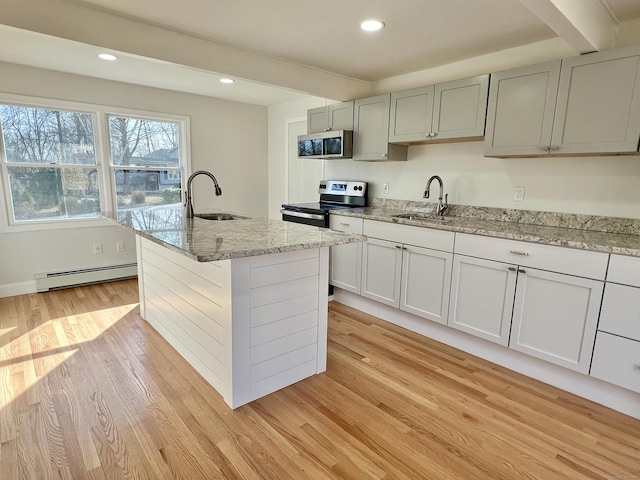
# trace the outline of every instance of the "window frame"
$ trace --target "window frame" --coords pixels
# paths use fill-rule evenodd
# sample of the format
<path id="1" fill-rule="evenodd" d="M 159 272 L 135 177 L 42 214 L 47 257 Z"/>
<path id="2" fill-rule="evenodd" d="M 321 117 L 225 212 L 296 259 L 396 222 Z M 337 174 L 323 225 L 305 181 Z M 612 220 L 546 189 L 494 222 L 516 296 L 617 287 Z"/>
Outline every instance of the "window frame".
<path id="1" fill-rule="evenodd" d="M 111 165 L 111 156 L 108 119 L 110 115 L 145 120 L 177 123 L 178 127 L 180 167 L 147 167 L 146 170 L 172 170 L 181 172 L 180 186 L 183 192 L 191 169 L 190 117 L 184 115 L 93 104 L 10 94 L 0 93 L 0 103 L 22 107 L 70 111 L 92 115 L 95 153 L 101 211 L 117 211 L 117 201 L 115 171 L 124 166 Z M 10 186 L 9 167 L 14 166 L 6 161 L 4 143 L 4 136 L 0 133 L 0 196 L 3 204 L 0 210 L 0 233 L 109 226 L 113 223 L 97 214 L 95 218 L 59 218 L 15 222 Z M 145 170 L 145 167 L 135 167 L 130 169 Z M 67 165 L 55 165 L 56 168 L 63 168 Z M 34 168 L 48 164 L 34 164 Z M 70 165 L 67 167 L 85 167 L 85 166 Z"/>

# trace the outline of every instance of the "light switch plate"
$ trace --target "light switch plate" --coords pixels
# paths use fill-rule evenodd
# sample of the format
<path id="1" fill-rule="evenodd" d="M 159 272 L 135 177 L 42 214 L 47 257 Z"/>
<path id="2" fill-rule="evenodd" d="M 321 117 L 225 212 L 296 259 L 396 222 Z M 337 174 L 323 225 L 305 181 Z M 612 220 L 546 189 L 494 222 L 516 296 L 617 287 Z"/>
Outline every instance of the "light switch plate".
<path id="1" fill-rule="evenodd" d="M 524 200 L 525 191 L 525 187 L 521 186 L 517 186 L 515 189 L 514 196 L 514 201 L 521 202 L 525 201 Z"/>

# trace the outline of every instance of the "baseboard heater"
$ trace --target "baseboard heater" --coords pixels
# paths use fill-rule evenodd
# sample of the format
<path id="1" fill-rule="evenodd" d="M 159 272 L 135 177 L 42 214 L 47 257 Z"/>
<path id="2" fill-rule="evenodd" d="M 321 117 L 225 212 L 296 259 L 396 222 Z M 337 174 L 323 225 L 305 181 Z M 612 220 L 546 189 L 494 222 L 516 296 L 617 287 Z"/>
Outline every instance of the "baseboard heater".
<path id="1" fill-rule="evenodd" d="M 36 286 L 38 292 L 42 292 L 79 286 L 137 277 L 137 263 L 130 263 L 121 265 L 99 267 L 58 272 L 42 273 L 35 274 Z"/>

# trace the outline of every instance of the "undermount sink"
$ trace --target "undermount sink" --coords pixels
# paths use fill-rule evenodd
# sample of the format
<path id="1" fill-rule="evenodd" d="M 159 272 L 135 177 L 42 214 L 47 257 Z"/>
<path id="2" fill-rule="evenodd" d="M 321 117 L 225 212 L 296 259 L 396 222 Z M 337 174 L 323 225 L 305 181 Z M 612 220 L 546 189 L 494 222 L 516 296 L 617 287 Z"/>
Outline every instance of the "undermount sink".
<path id="1" fill-rule="evenodd" d="M 239 220 L 249 218 L 246 217 L 228 213 L 202 213 L 200 214 L 194 214 L 194 217 L 201 218 L 201 219 L 218 221 L 227 220 Z"/>
<path id="2" fill-rule="evenodd" d="M 449 221 L 450 217 L 439 216 L 434 214 L 405 213 L 401 214 L 393 215 L 393 218 L 404 219 L 408 220 L 429 221 Z"/>

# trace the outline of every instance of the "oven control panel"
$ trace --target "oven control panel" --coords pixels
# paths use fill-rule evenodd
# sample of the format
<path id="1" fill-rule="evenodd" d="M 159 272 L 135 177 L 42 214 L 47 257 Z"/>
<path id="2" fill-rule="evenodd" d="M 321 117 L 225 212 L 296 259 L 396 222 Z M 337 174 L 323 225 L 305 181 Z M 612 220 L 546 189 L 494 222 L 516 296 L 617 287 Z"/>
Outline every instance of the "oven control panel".
<path id="1" fill-rule="evenodd" d="M 367 182 L 349 181 L 322 180 L 319 185 L 318 193 L 326 195 L 342 195 L 347 196 L 362 197 L 366 196 Z"/>

